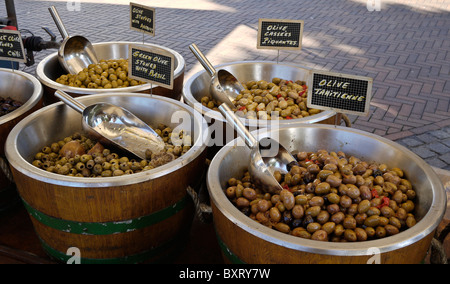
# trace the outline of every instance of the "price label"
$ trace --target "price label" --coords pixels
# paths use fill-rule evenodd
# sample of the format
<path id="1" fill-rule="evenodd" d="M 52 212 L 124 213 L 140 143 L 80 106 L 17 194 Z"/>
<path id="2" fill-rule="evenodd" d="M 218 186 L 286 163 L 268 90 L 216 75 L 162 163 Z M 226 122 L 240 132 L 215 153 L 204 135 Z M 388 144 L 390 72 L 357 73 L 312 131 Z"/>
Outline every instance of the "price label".
<path id="1" fill-rule="evenodd" d="M 130 3 L 130 28 L 134 30 L 140 31 L 153 36 L 155 35 L 155 26 L 154 22 L 155 16 L 155 9 L 138 4 L 134 3 Z"/>
<path id="2" fill-rule="evenodd" d="M 317 71 L 313 71 L 308 82 L 308 92 L 307 107 L 325 110 L 332 110 L 337 112 L 368 116 L 372 89 L 373 79 L 368 77 L 356 76 L 337 73 Z"/>
<path id="3" fill-rule="evenodd" d="M 11 30 L 0 30 L 0 59 L 10 61 L 20 62 L 24 63 L 26 62 L 26 58 L 22 39 L 19 31 Z"/>
<path id="4" fill-rule="evenodd" d="M 302 41 L 304 21 L 302 20 L 294 20 L 272 19 L 259 19 L 258 40 L 257 49 L 277 49 L 296 50 L 300 50 L 302 46 Z"/>
<path id="5" fill-rule="evenodd" d="M 129 50 L 129 77 L 133 79 L 156 84 L 169 89 L 173 89 L 174 71 L 174 55 L 163 49 L 155 47 L 149 47 L 134 45 L 130 45 Z"/>

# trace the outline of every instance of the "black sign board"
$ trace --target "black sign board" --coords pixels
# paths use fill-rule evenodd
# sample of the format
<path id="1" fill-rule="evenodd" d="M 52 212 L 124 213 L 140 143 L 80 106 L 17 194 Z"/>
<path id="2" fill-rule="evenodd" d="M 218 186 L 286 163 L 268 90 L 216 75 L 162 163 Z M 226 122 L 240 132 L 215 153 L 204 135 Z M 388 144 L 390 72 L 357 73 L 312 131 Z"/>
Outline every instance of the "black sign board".
<path id="1" fill-rule="evenodd" d="M 319 71 L 313 71 L 308 83 L 308 96 L 307 105 L 308 107 L 326 110 L 333 110 L 338 112 L 368 116 L 371 96 L 373 79 L 366 77 Z"/>
<path id="2" fill-rule="evenodd" d="M 301 49 L 302 43 L 304 20 L 294 20 L 272 19 L 259 19 L 258 41 L 257 48 L 260 49 L 279 49 L 294 50 Z"/>
<path id="3" fill-rule="evenodd" d="M 0 59 L 3 60 L 19 62 L 26 63 L 26 58 L 23 45 L 23 42 L 19 31 L 9 30 L 0 30 Z"/>
<path id="4" fill-rule="evenodd" d="M 163 49 L 155 47 L 149 47 L 134 45 L 130 45 L 129 50 L 129 77 L 133 79 L 156 84 L 169 89 L 173 89 L 174 71 L 174 55 Z"/>
<path id="5" fill-rule="evenodd" d="M 134 3 L 130 3 L 130 28 L 134 30 L 140 31 L 155 36 L 155 26 L 154 22 L 155 18 L 155 9 L 138 4 Z"/>

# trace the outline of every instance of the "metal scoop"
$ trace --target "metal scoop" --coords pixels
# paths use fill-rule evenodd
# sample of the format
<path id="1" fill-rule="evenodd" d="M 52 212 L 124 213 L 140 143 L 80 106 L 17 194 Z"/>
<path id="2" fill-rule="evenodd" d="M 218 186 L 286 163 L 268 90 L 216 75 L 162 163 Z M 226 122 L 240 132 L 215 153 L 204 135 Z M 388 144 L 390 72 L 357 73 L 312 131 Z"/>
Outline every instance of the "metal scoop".
<path id="1" fill-rule="evenodd" d="M 63 38 L 63 42 L 62 42 L 58 51 L 58 58 L 64 69 L 71 74 L 77 74 L 87 67 L 91 64 L 97 64 L 98 60 L 95 52 L 91 42 L 84 37 L 78 35 L 70 37 L 55 7 L 51 6 L 49 9 L 51 15 L 55 22 L 55 23 Z"/>
<path id="2" fill-rule="evenodd" d="M 86 107 L 66 93 L 60 90 L 56 90 L 55 96 L 72 108 L 82 114 L 82 122 L 83 128 L 87 133 L 95 138 L 103 145 L 110 145 L 118 147 L 131 153 L 142 159 L 146 159 L 146 151 L 149 150 L 153 153 L 159 153 L 164 149 L 165 143 L 157 133 L 150 127 L 126 109 L 107 103 L 98 103 Z"/>
<path id="3" fill-rule="evenodd" d="M 240 93 L 244 88 L 240 82 L 229 72 L 223 69 L 216 70 L 212 64 L 208 60 L 198 48 L 196 44 L 191 44 L 189 47 L 192 52 L 196 57 L 212 78 L 211 79 L 210 91 L 213 98 L 220 102 L 225 103 L 231 108 L 235 107 L 232 102 Z"/>
<path id="4" fill-rule="evenodd" d="M 232 110 L 234 106 L 231 101 L 239 94 L 243 87 L 239 82 L 232 74 L 225 70 L 220 70 L 216 73 L 214 68 L 194 43 L 190 47 L 191 50 L 203 66 L 210 74 L 213 77 L 211 83 L 211 91 L 212 97 L 216 102 L 220 104 L 218 108 L 224 116 L 229 124 L 233 125 L 239 135 L 245 142 L 251 151 L 249 166 L 249 172 L 253 183 L 262 190 L 274 194 L 279 193 L 283 188 L 277 181 L 274 176 L 274 172 L 277 171 L 284 173 L 288 173 L 287 165 L 296 160 L 284 147 L 275 140 L 271 138 L 264 138 L 259 141 L 250 133 L 239 118 L 235 114 Z"/>
<path id="5" fill-rule="evenodd" d="M 219 109 L 226 119 L 236 130 L 238 134 L 245 142 L 251 151 L 248 169 L 253 183 L 262 190 L 274 194 L 278 194 L 283 189 L 274 176 L 274 171 L 279 171 L 283 174 L 289 172 L 287 167 L 289 163 L 296 161 L 296 159 L 277 141 L 269 137 L 264 138 L 259 141 L 249 132 L 242 122 L 226 104 L 222 103 L 219 107 Z"/>

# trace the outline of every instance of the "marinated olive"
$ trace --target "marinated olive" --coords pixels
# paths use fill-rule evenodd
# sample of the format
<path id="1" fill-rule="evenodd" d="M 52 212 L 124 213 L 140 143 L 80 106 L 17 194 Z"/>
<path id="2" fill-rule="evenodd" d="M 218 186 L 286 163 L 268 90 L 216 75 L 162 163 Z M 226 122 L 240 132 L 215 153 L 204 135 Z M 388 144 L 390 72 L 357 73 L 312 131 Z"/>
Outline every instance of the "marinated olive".
<path id="1" fill-rule="evenodd" d="M 322 149 L 316 152 L 298 152 L 295 156 L 297 161 L 289 164 L 287 173 L 276 172 L 276 178 L 284 188 L 277 194 L 269 194 L 255 187 L 248 172 L 240 179 L 235 178 L 229 179 L 225 194 L 241 211 L 252 219 L 264 225 L 294 236 L 316 240 L 338 242 L 345 241 L 349 242 L 370 240 L 394 235 L 416 224 L 416 220 L 414 216 L 416 193 L 409 181 L 405 180 L 405 173 L 399 169 L 390 169 L 385 165 L 370 164 L 352 156 L 348 157 L 342 152 L 328 152 Z M 251 85 L 251 89 L 256 89 L 260 84 L 256 82 Z M 262 93 L 258 93 L 258 102 L 264 98 Z"/>
<path id="2" fill-rule="evenodd" d="M 153 154 L 147 159 L 136 161 L 124 156 L 120 157 L 117 153 L 111 153 L 111 149 L 105 149 L 103 145 L 90 139 L 86 136 L 80 133 L 75 133 L 57 142 L 51 143 L 50 146 L 44 146 L 34 157 L 32 164 L 37 167 L 47 171 L 63 175 L 67 175 L 79 177 L 100 177 L 121 176 L 125 174 L 131 174 L 155 168 L 157 166 L 162 165 L 184 154 L 184 150 L 176 155 L 168 150 L 173 148 L 172 140 L 168 140 L 164 152 L 157 155 Z M 190 135 L 180 133 L 178 138 L 184 141 L 182 143 L 183 148 L 186 147 L 186 151 L 190 150 L 191 140 Z M 166 137 L 176 135 L 170 132 L 165 133 Z"/>
<path id="3" fill-rule="evenodd" d="M 102 60 L 97 64 L 92 64 L 75 75 L 69 74 L 65 74 L 56 79 L 57 83 L 73 87 L 100 89 L 119 88 L 144 84 L 144 82 L 134 80 L 128 77 L 128 61 L 125 59 L 120 59 L 116 60 Z"/>

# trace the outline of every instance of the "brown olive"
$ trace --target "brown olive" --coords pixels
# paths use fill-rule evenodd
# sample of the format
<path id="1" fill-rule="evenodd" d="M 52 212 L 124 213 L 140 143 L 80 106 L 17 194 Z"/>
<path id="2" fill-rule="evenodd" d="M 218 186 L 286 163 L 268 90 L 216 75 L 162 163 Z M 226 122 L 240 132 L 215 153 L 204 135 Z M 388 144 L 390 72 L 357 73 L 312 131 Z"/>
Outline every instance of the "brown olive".
<path id="1" fill-rule="evenodd" d="M 346 229 L 344 232 L 344 238 L 346 241 L 353 242 L 357 241 L 357 236 L 354 230 L 350 229 Z"/>
<path id="2" fill-rule="evenodd" d="M 302 205 L 295 205 L 292 209 L 292 214 L 293 218 L 299 219 L 303 218 L 304 214 L 304 209 Z"/>
<path id="3" fill-rule="evenodd" d="M 295 228 L 292 232 L 292 235 L 302 238 L 309 239 L 311 239 L 311 235 L 307 230 L 302 227 L 297 227 L 299 228 Z"/>
<path id="4" fill-rule="evenodd" d="M 319 241 L 327 241 L 328 239 L 328 235 L 326 231 L 324 230 L 318 230 L 316 231 L 312 234 L 311 239 Z"/>
<path id="5" fill-rule="evenodd" d="M 321 207 L 319 206 L 315 206 L 311 207 L 310 206 L 307 210 L 306 208 L 305 215 L 308 215 L 312 217 L 317 217 L 321 210 Z"/>
<path id="6" fill-rule="evenodd" d="M 323 224 L 321 229 L 327 232 L 328 235 L 330 235 L 334 232 L 336 225 L 334 222 L 325 222 L 327 223 Z"/>
<path id="7" fill-rule="evenodd" d="M 283 203 L 287 210 L 291 210 L 294 207 L 295 203 L 295 199 L 293 194 L 289 190 L 283 189 L 280 193 L 280 199 Z"/>
<path id="8" fill-rule="evenodd" d="M 343 223 L 344 228 L 349 229 L 355 229 L 357 224 L 356 225 L 356 220 L 352 216 L 348 216 L 344 218 Z"/>
<path id="9" fill-rule="evenodd" d="M 363 229 L 358 227 L 359 228 L 355 228 L 354 231 L 356 235 L 357 240 L 360 241 L 365 241 L 369 238 L 368 237 L 366 230 Z"/>
<path id="10" fill-rule="evenodd" d="M 279 222 L 281 219 L 281 214 L 277 207 L 271 207 L 269 211 L 269 215 L 271 220 L 274 222 Z"/>
<path id="11" fill-rule="evenodd" d="M 269 210 L 272 206 L 271 202 L 264 199 L 260 200 L 257 204 L 257 207 L 260 212 L 265 212 Z"/>
<path id="12" fill-rule="evenodd" d="M 248 187 L 244 188 L 243 192 L 243 196 L 249 200 L 253 200 L 256 199 L 256 192 L 253 188 L 249 188 Z"/>

